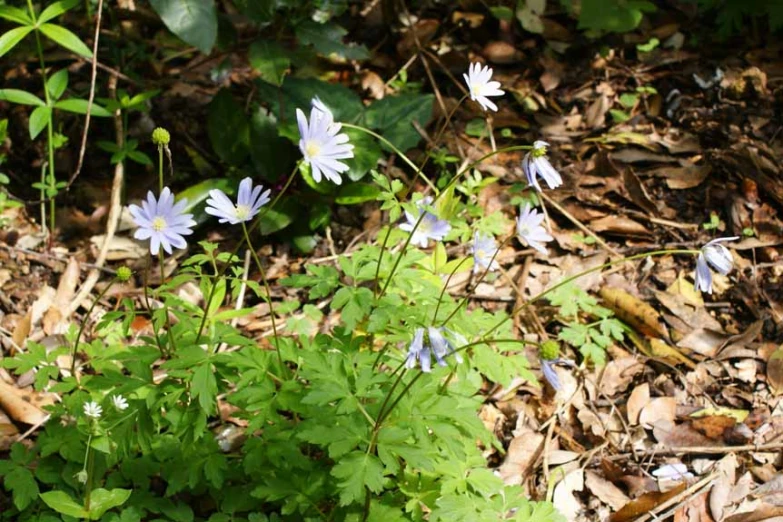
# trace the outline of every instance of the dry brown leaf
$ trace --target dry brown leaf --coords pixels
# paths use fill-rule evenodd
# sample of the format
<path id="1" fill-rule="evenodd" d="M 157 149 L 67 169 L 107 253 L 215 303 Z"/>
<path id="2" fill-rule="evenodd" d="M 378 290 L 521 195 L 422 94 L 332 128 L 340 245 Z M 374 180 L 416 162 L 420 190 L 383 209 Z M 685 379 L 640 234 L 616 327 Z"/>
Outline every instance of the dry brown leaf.
<path id="1" fill-rule="evenodd" d="M 14 328 L 12 335 L 12 339 L 16 346 L 21 347 L 25 347 L 25 342 L 31 330 L 32 316 L 32 312 L 30 311 L 19 320 Z"/>
<path id="2" fill-rule="evenodd" d="M 362 74 L 361 85 L 363 90 L 369 91 L 371 97 L 375 99 L 381 99 L 386 95 L 385 84 L 380 75 L 372 71 L 367 70 Z"/>
<path id="3" fill-rule="evenodd" d="M 609 519 L 610 522 L 630 522 L 640 515 L 649 512 L 661 504 L 684 491 L 687 485 L 684 482 L 673 489 L 664 493 L 658 492 L 652 492 L 646 493 L 625 505 L 621 510 L 613 514 Z"/>
<path id="4" fill-rule="evenodd" d="M 67 266 L 60 279 L 52 304 L 43 316 L 43 329 L 46 334 L 50 335 L 64 333 L 67 329 L 69 309 L 75 295 L 76 287 L 79 281 L 80 271 L 79 263 L 75 257 L 70 257 Z"/>
<path id="5" fill-rule="evenodd" d="M 602 373 L 599 385 L 599 391 L 608 397 L 613 397 L 626 390 L 635 377 L 644 371 L 645 367 L 636 357 L 628 356 L 614 359 L 608 363 Z"/>
<path id="6" fill-rule="evenodd" d="M 628 421 L 631 426 L 634 426 L 638 424 L 641 411 L 649 402 L 650 398 L 650 390 L 649 383 L 645 383 L 638 386 L 631 392 L 626 406 L 627 408 L 627 415 Z"/>
<path id="7" fill-rule="evenodd" d="M 676 400 L 672 397 L 659 397 L 651 400 L 641 411 L 639 417 L 639 424 L 646 428 L 652 426 L 662 419 L 673 423 L 676 416 Z"/>
<path id="8" fill-rule="evenodd" d="M 521 427 L 517 431 L 515 436 L 509 445 L 506 457 L 499 468 L 499 473 L 505 484 L 510 485 L 517 485 L 521 484 L 525 476 L 531 472 L 540 453 L 543 448 L 544 436 L 526 427 Z"/>
<path id="9" fill-rule="evenodd" d="M 606 114 L 611 107 L 612 102 L 609 96 L 605 94 L 598 97 L 585 111 L 585 125 L 591 129 L 596 129 L 604 127 Z"/>
<path id="10" fill-rule="evenodd" d="M 739 464 L 737 457 L 733 454 L 729 454 L 723 458 L 715 465 L 715 469 L 719 474 L 715 480 L 710 491 L 709 505 L 711 514 L 718 522 L 725 518 L 725 508 L 731 502 L 730 493 L 736 482 L 736 471 Z"/>
<path id="11" fill-rule="evenodd" d="M 768 361 L 766 369 L 767 381 L 773 391 L 776 395 L 783 392 L 783 344 L 773 352 Z"/>
<path id="12" fill-rule="evenodd" d="M 668 332 L 662 322 L 661 316 L 652 306 L 621 289 L 604 287 L 599 292 L 605 306 L 613 311 L 618 318 L 635 330 L 645 335 L 652 337 L 669 338 Z"/>
<path id="13" fill-rule="evenodd" d="M 707 506 L 707 491 L 698 495 L 685 500 L 685 502 L 679 506 L 674 515 L 674 522 L 717 522 L 710 515 Z"/>
<path id="14" fill-rule="evenodd" d="M 615 215 L 608 215 L 604 217 L 594 220 L 589 223 L 591 229 L 596 232 L 606 232 L 615 234 L 641 236 L 646 236 L 650 235 L 650 228 L 628 217 Z"/>
<path id="15" fill-rule="evenodd" d="M 585 486 L 598 498 L 609 505 L 613 511 L 618 511 L 630 501 L 629 497 L 624 494 L 619 488 L 593 471 L 587 471 L 585 474 Z"/>
<path id="16" fill-rule="evenodd" d="M 494 41 L 488 43 L 484 48 L 482 53 L 489 62 L 497 64 L 508 64 L 517 63 L 524 58 L 524 54 L 509 43 L 504 41 Z"/>
<path id="17" fill-rule="evenodd" d="M 584 490 L 584 471 L 581 469 L 576 469 L 566 474 L 562 480 L 558 482 L 554 489 L 552 501 L 555 507 L 569 522 L 577 520 L 580 513 L 584 507 L 578 499 L 574 496 L 574 492 Z"/>
<path id="18" fill-rule="evenodd" d="M 7 451 L 16 440 L 19 432 L 15 425 L 11 421 L 11 420 L 4 412 L 0 410 L 0 451 Z"/>
<path id="19" fill-rule="evenodd" d="M 664 340 L 653 338 L 649 340 L 649 356 L 664 360 L 673 365 L 684 364 L 693 370 L 696 366 L 696 364 L 676 349 L 668 345 Z"/>
<path id="20" fill-rule="evenodd" d="M 44 401 L 44 397 L 37 393 L 20 390 L 16 387 L 0 381 L 0 407 L 13 419 L 19 422 L 31 425 L 38 425 L 44 422 L 49 415 L 36 406 L 33 402 L 47 402 L 51 405 L 51 401 Z"/>

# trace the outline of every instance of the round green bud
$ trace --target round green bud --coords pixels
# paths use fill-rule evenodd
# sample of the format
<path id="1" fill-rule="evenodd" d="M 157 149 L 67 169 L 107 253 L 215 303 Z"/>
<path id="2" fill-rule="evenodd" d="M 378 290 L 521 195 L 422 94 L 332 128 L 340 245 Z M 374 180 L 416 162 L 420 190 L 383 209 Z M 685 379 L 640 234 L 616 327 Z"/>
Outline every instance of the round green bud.
<path id="1" fill-rule="evenodd" d="M 87 472 L 88 471 L 82 470 L 77 473 L 73 476 L 77 479 L 78 482 L 82 484 L 86 484 L 87 481 L 89 477 L 89 476 Z"/>
<path id="2" fill-rule="evenodd" d="M 559 354 L 559 342 L 552 340 L 548 340 L 543 342 L 540 346 L 539 351 L 539 355 L 541 359 L 548 360 L 554 360 L 558 358 Z"/>
<path id="3" fill-rule="evenodd" d="M 125 282 L 129 281 L 132 276 L 133 272 L 128 266 L 123 266 L 117 269 L 116 278 L 121 282 Z"/>
<path id="4" fill-rule="evenodd" d="M 155 145 L 160 146 L 167 146 L 170 142 L 170 133 L 165 129 L 161 127 L 158 127 L 153 130 L 152 135 L 152 140 Z"/>

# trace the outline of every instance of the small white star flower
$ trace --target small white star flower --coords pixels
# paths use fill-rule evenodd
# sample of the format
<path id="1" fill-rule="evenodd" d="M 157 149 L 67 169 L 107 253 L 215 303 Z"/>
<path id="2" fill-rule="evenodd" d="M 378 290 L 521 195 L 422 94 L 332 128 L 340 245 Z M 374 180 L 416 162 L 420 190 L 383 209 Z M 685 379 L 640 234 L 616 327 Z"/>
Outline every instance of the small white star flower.
<path id="1" fill-rule="evenodd" d="M 488 96 L 501 96 L 505 93 L 500 88 L 500 82 L 496 81 L 490 81 L 493 73 L 493 70 L 487 66 L 482 67 L 480 63 L 472 63 L 469 67 L 468 73 L 463 75 L 469 91 L 471 99 L 480 104 L 485 111 L 489 109 L 496 111 L 499 109 L 495 103 L 489 100 Z"/>
<path id="2" fill-rule="evenodd" d="M 709 294 L 712 294 L 712 274 L 709 267 L 711 267 L 723 275 L 727 275 L 733 269 L 733 259 L 729 250 L 720 242 L 733 241 L 739 239 L 738 235 L 733 237 L 718 238 L 711 241 L 703 246 L 697 258 L 695 274 L 695 288 Z"/>
<path id="3" fill-rule="evenodd" d="M 538 213 L 535 209 L 531 209 L 530 204 L 526 203 L 524 207 L 520 209 L 521 213 L 517 221 L 517 233 L 520 239 L 536 250 L 546 255 L 547 251 L 544 243 L 554 239 L 541 224 L 544 219 L 544 213 Z"/>
<path id="4" fill-rule="evenodd" d="M 270 188 L 263 192 L 263 186 L 259 185 L 254 188 L 250 177 L 246 177 L 241 181 L 239 186 L 236 206 L 222 190 L 216 189 L 210 190 L 205 213 L 218 217 L 220 223 L 229 223 L 233 225 L 252 220 L 259 211 L 261 207 L 270 201 Z"/>
<path id="5" fill-rule="evenodd" d="M 472 249 L 474 260 L 473 272 L 476 273 L 483 270 L 494 271 L 498 269 L 498 261 L 493 259 L 497 246 L 495 239 L 491 236 L 485 235 L 475 232 Z"/>
<path id="6" fill-rule="evenodd" d="M 550 145 L 544 141 L 539 140 L 534 142 L 533 149 L 526 154 L 523 159 L 522 167 L 529 184 L 537 190 L 541 192 L 541 188 L 538 182 L 538 176 L 542 177 L 550 189 L 554 189 L 562 185 L 563 181 L 561 176 L 553 167 L 546 156 L 547 148 Z"/>
<path id="7" fill-rule="evenodd" d="M 102 414 L 102 409 L 100 405 L 93 401 L 84 404 L 83 406 L 84 414 L 89 417 L 96 419 L 100 418 Z"/>
<path id="8" fill-rule="evenodd" d="M 113 395 L 111 399 L 113 405 L 118 411 L 122 411 L 128 408 L 128 402 L 123 396 L 118 394 L 119 395 Z"/>
<path id="9" fill-rule="evenodd" d="M 191 234 L 196 222 L 192 219 L 193 215 L 184 213 L 188 203 L 184 198 L 175 204 L 174 197 L 169 188 L 165 187 L 157 200 L 152 191 L 148 192 L 147 200 L 142 202 L 141 207 L 132 204 L 128 207 L 135 223 L 139 227 L 134 234 L 135 238 L 141 240 L 150 239 L 150 251 L 152 255 L 157 255 L 161 245 L 166 253 L 171 254 L 173 248 L 185 248 L 187 243 L 183 236 Z"/>
<path id="10" fill-rule="evenodd" d="M 350 144 L 348 135 L 340 132 L 342 124 L 334 122 L 332 112 L 316 97 L 312 102 L 309 122 L 304 113 L 300 109 L 296 110 L 298 124 L 300 135 L 299 147 L 304 159 L 305 163 L 310 165 L 313 179 L 319 183 L 323 177 L 339 185 L 343 182 L 340 174 L 349 170 L 349 166 L 338 160 L 354 158 L 354 146 Z"/>

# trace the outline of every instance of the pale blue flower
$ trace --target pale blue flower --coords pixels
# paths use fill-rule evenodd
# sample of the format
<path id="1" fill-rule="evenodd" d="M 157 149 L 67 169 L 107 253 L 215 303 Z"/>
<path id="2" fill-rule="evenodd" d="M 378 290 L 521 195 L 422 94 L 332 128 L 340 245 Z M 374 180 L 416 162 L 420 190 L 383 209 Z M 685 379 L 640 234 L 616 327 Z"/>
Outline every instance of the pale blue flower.
<path id="1" fill-rule="evenodd" d="M 540 359 L 541 369 L 544 377 L 549 383 L 555 391 L 559 391 L 561 388 L 561 384 L 558 376 L 556 372 L 554 367 L 558 360 L 556 359 L 554 360 Z"/>
<path id="2" fill-rule="evenodd" d="M 539 140 L 534 142 L 533 149 L 526 154 L 523 159 L 522 167 L 527 179 L 528 183 L 537 190 L 541 192 L 541 188 L 538 182 L 538 176 L 542 177 L 551 190 L 560 186 L 563 182 L 561 176 L 554 168 L 546 157 L 547 147 L 550 145 L 544 141 Z"/>
<path id="3" fill-rule="evenodd" d="M 490 81 L 493 73 L 493 70 L 487 66 L 482 67 L 480 63 L 472 63 L 469 67 L 468 73 L 463 75 L 468 88 L 471 99 L 479 103 L 484 110 L 490 109 L 494 111 L 498 110 L 497 104 L 489 100 L 488 96 L 502 96 L 505 92 L 499 89 L 500 83 L 496 81 Z"/>
<path id="4" fill-rule="evenodd" d="M 152 191 L 148 191 L 147 200 L 142 202 L 141 207 L 132 204 L 128 207 L 135 223 L 139 227 L 134 234 L 135 238 L 141 240 L 150 239 L 150 251 L 153 255 L 157 255 L 161 245 L 166 253 L 171 254 L 173 248 L 184 248 L 188 245 L 183 236 L 192 234 L 192 228 L 196 225 L 192 214 L 183 213 L 189 202 L 184 198 L 176 203 L 174 197 L 169 188 L 165 187 L 157 200 Z"/>
<path id="5" fill-rule="evenodd" d="M 218 217 L 220 223 L 229 223 L 233 225 L 252 220 L 259 211 L 261 207 L 270 201 L 270 189 L 263 191 L 263 185 L 254 186 L 250 177 L 246 177 L 241 181 L 239 186 L 236 206 L 222 190 L 214 189 L 209 191 L 209 197 L 206 202 L 205 213 Z"/>
<path id="6" fill-rule="evenodd" d="M 712 294 L 712 274 L 709 267 L 711 267 L 723 275 L 727 275 L 733 267 L 733 259 L 729 250 L 721 242 L 738 240 L 738 236 L 732 237 L 718 238 L 711 241 L 703 246 L 697 258 L 695 274 L 695 288 L 709 294 Z"/>
<path id="7" fill-rule="evenodd" d="M 475 232 L 474 237 L 472 251 L 474 259 L 474 264 L 473 269 L 474 273 L 484 270 L 492 271 L 497 270 L 499 266 L 497 260 L 493 259 L 497 246 L 495 239 L 491 236 Z"/>
<path id="8" fill-rule="evenodd" d="M 304 159 L 305 163 L 310 165 L 313 179 L 319 183 L 323 177 L 339 185 L 343 182 L 340 174 L 349 170 L 349 166 L 338 160 L 354 158 L 354 146 L 350 144 L 348 135 L 340 132 L 342 124 L 334 122 L 332 112 L 316 97 L 312 102 L 309 123 L 304 113 L 298 108 L 296 112 L 300 136 L 299 147 Z"/>
<path id="9" fill-rule="evenodd" d="M 422 248 L 426 248 L 430 239 L 437 241 L 442 241 L 451 230 L 451 226 L 447 220 L 440 220 L 433 214 L 423 209 L 424 206 L 429 205 L 432 201 L 432 197 L 425 197 L 416 203 L 420 213 L 425 212 L 417 228 L 416 226 L 419 216 L 415 216 L 406 210 L 405 215 L 407 222 L 399 225 L 400 229 L 412 233 L 411 243 Z"/>
<path id="10" fill-rule="evenodd" d="M 520 215 L 517 221 L 517 233 L 520 239 L 526 243 L 531 247 L 546 255 L 547 251 L 543 243 L 553 240 L 552 236 L 548 234 L 546 230 L 542 225 L 544 218 L 544 214 L 532 209 L 528 202 L 524 207 L 520 209 Z"/>
<path id="11" fill-rule="evenodd" d="M 417 328 L 414 333 L 414 337 L 410 345 L 407 357 L 405 362 L 405 366 L 410 369 L 415 367 L 418 361 L 423 372 L 427 373 L 431 372 L 431 356 L 434 355 L 437 363 L 441 366 L 446 366 L 445 357 L 450 354 L 454 354 L 455 358 L 458 363 L 462 363 L 463 359 L 459 354 L 455 352 L 455 344 L 445 336 L 444 333 L 454 339 L 461 347 L 468 344 L 466 339 L 462 336 L 443 327 L 438 328 L 430 327 L 426 331 L 427 339 L 425 343 L 425 328 Z"/>

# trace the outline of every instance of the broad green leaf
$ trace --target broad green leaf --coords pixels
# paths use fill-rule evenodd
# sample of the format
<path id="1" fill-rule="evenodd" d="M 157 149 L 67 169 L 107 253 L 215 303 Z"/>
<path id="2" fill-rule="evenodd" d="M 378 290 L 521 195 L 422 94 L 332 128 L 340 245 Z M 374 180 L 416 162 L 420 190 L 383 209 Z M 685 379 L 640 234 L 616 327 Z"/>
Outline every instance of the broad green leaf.
<path id="1" fill-rule="evenodd" d="M 273 20 L 277 4 L 276 0 L 235 0 L 234 3 L 242 13 L 255 23 L 263 26 L 269 24 Z"/>
<path id="2" fill-rule="evenodd" d="M 364 60 L 369 58 L 369 54 L 365 46 L 361 45 L 343 43 L 343 37 L 347 34 L 346 30 L 333 22 L 329 22 L 321 24 L 311 20 L 306 20 L 296 25 L 296 35 L 299 42 L 305 45 L 312 45 L 319 54 L 326 55 L 335 54 L 343 58 L 351 60 Z"/>
<path id="3" fill-rule="evenodd" d="M 344 129 L 343 131 L 349 138 L 351 144 L 354 145 L 354 157 L 343 161 L 349 166 L 349 170 L 345 174 L 351 181 L 360 181 L 371 169 L 376 167 L 378 161 L 382 155 L 382 151 L 376 139 L 364 132 L 354 129 Z"/>
<path id="4" fill-rule="evenodd" d="M 67 69 L 62 69 L 51 75 L 47 80 L 46 87 L 50 97 L 55 100 L 59 100 L 67 87 L 68 83 L 68 73 Z"/>
<path id="5" fill-rule="evenodd" d="M 271 208 L 264 207 L 261 211 L 261 215 L 259 229 L 262 236 L 268 235 L 279 231 L 289 226 L 302 211 L 295 199 L 289 198 L 282 198 L 275 207 Z"/>
<path id="6" fill-rule="evenodd" d="M 291 63 L 286 49 L 278 42 L 263 38 L 254 42 L 249 49 L 249 60 L 252 67 L 259 71 L 261 79 L 275 85 L 280 86 Z"/>
<path id="7" fill-rule="evenodd" d="M 341 187 L 336 198 L 337 204 L 350 205 L 357 204 L 369 201 L 374 201 L 380 193 L 380 187 L 374 184 L 364 183 L 350 183 Z"/>
<path id="8" fill-rule="evenodd" d="M 236 101 L 228 89 L 222 89 L 214 97 L 208 107 L 207 122 L 208 126 L 207 130 L 213 149 L 224 162 L 233 165 L 240 165 L 249 153 L 249 130 L 248 119 L 242 107 Z"/>
<path id="9" fill-rule="evenodd" d="M 340 505 L 345 506 L 357 502 L 363 501 L 365 494 L 365 487 L 376 494 L 383 490 L 383 466 L 378 458 L 360 451 L 354 451 L 340 459 L 338 463 L 332 468 L 331 474 L 340 480 L 338 485 L 340 492 Z"/>
<path id="10" fill-rule="evenodd" d="M 40 24 L 45 23 L 53 19 L 76 6 L 79 2 L 79 0 L 61 0 L 50 5 L 40 13 L 36 21 Z"/>
<path id="11" fill-rule="evenodd" d="M 24 10 L 6 5 L 0 5 L 0 18 L 3 18 L 9 21 L 24 25 L 32 26 L 33 22 Z"/>
<path id="12" fill-rule="evenodd" d="M 628 0 L 624 2 L 607 2 L 603 0 L 582 0 L 578 26 L 581 29 L 586 29 L 594 31 L 625 32 L 635 29 L 642 20 L 644 12 L 653 12 L 657 10 L 654 3 L 644 0 Z"/>
<path id="13" fill-rule="evenodd" d="M 70 98 L 63 100 L 57 101 L 54 105 L 55 108 L 69 112 L 83 115 L 87 113 L 88 104 L 88 100 Z M 111 117 L 113 114 L 103 107 L 93 102 L 90 112 L 93 117 Z"/>
<path id="14" fill-rule="evenodd" d="M 5 474 L 4 481 L 6 489 L 12 492 L 14 505 L 20 511 L 25 510 L 32 502 L 38 498 L 39 489 L 36 481 L 31 471 L 22 466 L 17 466 L 9 473 Z"/>
<path id="15" fill-rule="evenodd" d="M 287 139 L 279 136 L 276 118 L 263 109 L 259 107 L 252 115 L 249 122 L 250 128 L 250 155 L 253 166 L 261 179 L 268 182 L 279 182 L 283 176 L 289 174 L 300 156 L 298 149 Z"/>
<path id="16" fill-rule="evenodd" d="M 207 415 L 215 410 L 215 399 L 217 395 L 217 384 L 215 376 L 213 372 L 211 363 L 207 362 L 201 364 L 195 369 L 191 383 L 191 394 L 198 399 L 201 408 Z"/>
<path id="17" fill-rule="evenodd" d="M 4 55 L 8 52 L 32 30 L 32 27 L 26 26 L 13 28 L 0 36 L 0 56 Z"/>
<path id="18" fill-rule="evenodd" d="M 44 107 L 36 107 L 31 113 L 29 121 L 29 132 L 31 140 L 34 140 L 47 125 L 49 123 L 51 116 L 51 108 L 43 106 Z"/>
<path id="19" fill-rule="evenodd" d="M 217 39 L 218 19 L 214 0 L 150 0 L 151 4 L 169 30 L 185 42 L 197 48 L 204 54 L 209 54 Z"/>
<path id="20" fill-rule="evenodd" d="M 374 298 L 373 293 L 370 289 L 362 287 L 343 287 L 335 293 L 331 306 L 334 309 L 342 309 L 341 318 L 348 330 L 353 330 L 357 324 L 367 316 L 371 310 Z"/>
<path id="21" fill-rule="evenodd" d="M 512 9 L 506 6 L 499 6 L 495 7 L 490 7 L 490 12 L 494 17 L 504 21 L 509 21 L 513 20 L 514 13 Z"/>
<path id="22" fill-rule="evenodd" d="M 91 493 L 90 499 L 89 520 L 99 520 L 105 512 L 116 507 L 120 506 L 126 502 L 131 495 L 132 491 L 128 489 L 124 489 L 116 488 L 111 490 L 107 490 L 102 488 L 96 488 Z"/>
<path id="23" fill-rule="evenodd" d="M 45 106 L 45 102 L 33 94 L 28 92 L 16 89 L 0 89 L 0 100 L 23 105 Z"/>
<path id="24" fill-rule="evenodd" d="M 366 123 L 368 127 L 379 130 L 381 134 L 403 152 L 416 146 L 422 138 L 413 125 L 414 120 L 422 127 L 426 127 L 432 115 L 434 95 L 429 94 L 425 95 L 413 94 L 407 94 L 391 97 L 386 97 L 373 103 L 366 111 Z"/>
<path id="25" fill-rule="evenodd" d="M 59 45 L 69 50 L 86 58 L 92 58 L 92 51 L 71 31 L 59 25 L 45 23 L 38 26 L 41 32 Z"/>
<path id="26" fill-rule="evenodd" d="M 39 495 L 47 506 L 61 514 L 83 519 L 89 517 L 89 513 L 83 508 L 83 506 L 74 501 L 68 494 L 63 491 L 50 491 Z"/>

